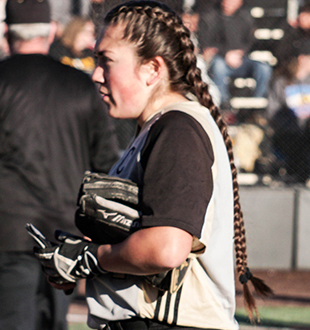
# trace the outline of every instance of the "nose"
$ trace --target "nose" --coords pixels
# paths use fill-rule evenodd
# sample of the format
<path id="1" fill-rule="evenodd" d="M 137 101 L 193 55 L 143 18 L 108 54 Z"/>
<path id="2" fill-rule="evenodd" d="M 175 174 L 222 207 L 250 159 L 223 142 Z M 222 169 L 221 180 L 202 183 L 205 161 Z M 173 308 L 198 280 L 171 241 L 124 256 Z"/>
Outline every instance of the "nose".
<path id="1" fill-rule="evenodd" d="M 99 83 L 103 84 L 105 80 L 104 79 L 104 71 L 102 67 L 101 66 L 97 66 L 94 71 L 92 75 L 92 79 L 95 83 Z"/>

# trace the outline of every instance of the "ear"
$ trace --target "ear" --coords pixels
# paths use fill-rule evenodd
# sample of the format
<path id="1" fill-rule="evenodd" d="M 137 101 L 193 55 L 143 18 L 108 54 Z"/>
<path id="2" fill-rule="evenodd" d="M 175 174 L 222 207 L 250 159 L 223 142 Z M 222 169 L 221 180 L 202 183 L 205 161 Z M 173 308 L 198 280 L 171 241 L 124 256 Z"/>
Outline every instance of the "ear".
<path id="1" fill-rule="evenodd" d="M 150 60 L 146 63 L 142 65 L 143 67 L 143 73 L 145 80 L 145 82 L 147 86 L 151 86 L 157 83 L 168 76 L 168 70 L 166 65 L 162 57 L 158 56 L 156 56 L 156 57 Z"/>

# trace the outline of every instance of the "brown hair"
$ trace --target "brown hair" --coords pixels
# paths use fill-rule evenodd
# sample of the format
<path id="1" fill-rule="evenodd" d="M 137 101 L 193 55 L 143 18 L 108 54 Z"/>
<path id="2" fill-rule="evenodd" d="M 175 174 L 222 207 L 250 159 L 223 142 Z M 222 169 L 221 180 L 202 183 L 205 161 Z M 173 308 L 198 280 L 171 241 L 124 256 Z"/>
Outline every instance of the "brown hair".
<path id="1" fill-rule="evenodd" d="M 257 293 L 264 296 L 273 292 L 263 281 L 253 276 L 247 266 L 247 260 L 245 231 L 239 196 L 239 188 L 237 180 L 237 171 L 234 161 L 232 147 L 232 143 L 227 131 L 227 127 L 222 118 L 218 108 L 214 104 L 208 90 L 208 85 L 202 81 L 200 71 L 196 65 L 196 57 L 194 53 L 194 46 L 190 38 L 190 33 L 187 28 L 183 25 L 181 18 L 166 6 L 154 1 L 131 1 L 115 8 L 106 15 L 105 22 L 106 25 L 116 25 L 120 23 L 125 24 L 124 39 L 136 44 L 137 54 L 139 58 L 143 61 L 151 59 L 157 56 L 161 56 L 168 67 L 171 89 L 185 95 L 189 92 L 193 93 L 198 99 L 201 104 L 208 108 L 212 116 L 216 122 L 223 136 L 229 157 L 232 174 L 234 199 L 234 221 L 236 264 L 240 282 L 243 284 L 245 303 L 249 313 L 250 319 L 254 321 L 253 309 L 258 317 L 256 305 L 253 297 L 248 288 L 247 283 L 250 279 Z"/>
<path id="2" fill-rule="evenodd" d="M 75 41 L 78 35 L 83 29 L 85 25 L 89 22 L 92 22 L 90 18 L 84 17 L 74 16 L 71 20 L 66 26 L 61 37 L 61 42 L 68 48 L 76 55 L 80 55 L 75 53 L 76 52 L 74 48 Z"/>

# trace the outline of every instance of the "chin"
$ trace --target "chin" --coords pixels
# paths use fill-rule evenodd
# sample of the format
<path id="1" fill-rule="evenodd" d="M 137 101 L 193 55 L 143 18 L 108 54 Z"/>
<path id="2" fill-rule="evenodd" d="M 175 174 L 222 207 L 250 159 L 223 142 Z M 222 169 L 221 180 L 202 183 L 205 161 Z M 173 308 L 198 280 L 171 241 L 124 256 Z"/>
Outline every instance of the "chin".
<path id="1" fill-rule="evenodd" d="M 112 118 L 119 119 L 123 119 L 123 118 L 119 112 L 117 111 L 115 111 L 115 109 L 113 107 L 109 106 L 109 114 Z"/>
<path id="2" fill-rule="evenodd" d="M 113 108 L 113 106 L 110 106 L 109 109 L 109 115 L 114 118 L 117 119 L 132 119 L 132 117 L 128 116 L 127 117 L 124 113 L 124 111 L 116 110 L 118 109 Z"/>

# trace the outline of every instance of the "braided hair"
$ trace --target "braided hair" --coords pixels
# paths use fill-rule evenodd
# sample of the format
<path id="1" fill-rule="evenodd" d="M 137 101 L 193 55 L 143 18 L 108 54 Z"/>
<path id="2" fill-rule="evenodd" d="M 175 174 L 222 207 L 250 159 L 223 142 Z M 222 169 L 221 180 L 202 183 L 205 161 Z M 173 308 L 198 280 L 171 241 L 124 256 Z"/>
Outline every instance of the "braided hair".
<path id="1" fill-rule="evenodd" d="M 108 13 L 105 19 L 105 24 L 111 26 L 121 24 L 125 25 L 123 39 L 136 45 L 136 52 L 138 57 L 142 62 L 150 60 L 156 56 L 162 57 L 168 69 L 171 90 L 180 93 L 185 96 L 189 93 L 193 94 L 197 97 L 199 102 L 208 109 L 222 133 L 229 157 L 232 175 L 234 200 L 234 236 L 236 268 L 239 276 L 239 280 L 243 285 L 243 289 L 245 305 L 248 310 L 250 319 L 254 321 L 254 311 L 258 319 L 258 313 L 254 299 L 247 285 L 248 280 L 251 280 L 255 290 L 259 295 L 264 296 L 272 293 L 272 290 L 260 279 L 252 275 L 247 265 L 246 241 L 244 224 L 239 195 L 239 188 L 237 180 L 237 169 L 234 162 L 232 143 L 227 131 L 227 126 L 223 120 L 219 110 L 213 102 L 208 89 L 208 85 L 202 81 L 200 69 L 197 68 L 196 61 L 196 57 L 194 53 L 194 46 L 191 40 L 189 30 L 184 26 L 180 17 L 164 4 L 153 1 L 131 1 L 116 7 Z"/>

